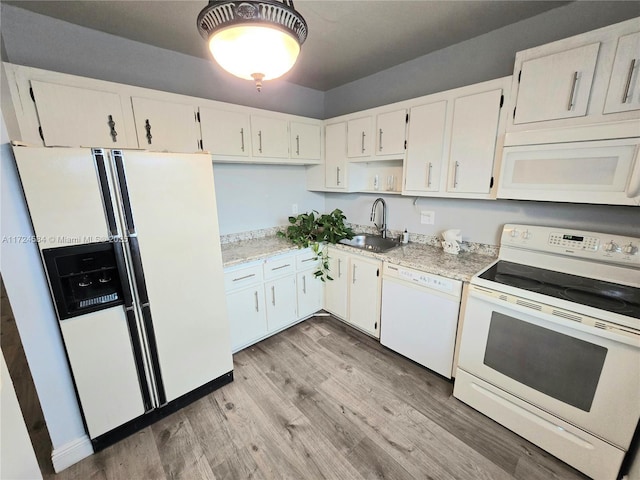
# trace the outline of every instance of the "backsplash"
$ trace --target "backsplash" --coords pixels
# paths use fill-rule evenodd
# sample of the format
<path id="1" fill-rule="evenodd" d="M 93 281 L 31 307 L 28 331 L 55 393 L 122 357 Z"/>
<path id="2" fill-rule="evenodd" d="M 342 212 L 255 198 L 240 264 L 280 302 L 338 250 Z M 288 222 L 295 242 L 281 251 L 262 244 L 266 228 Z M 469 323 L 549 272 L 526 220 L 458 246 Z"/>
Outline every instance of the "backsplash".
<path id="1" fill-rule="evenodd" d="M 220 236 L 220 241 L 222 245 L 241 241 L 264 238 L 274 236 L 280 231 L 284 231 L 287 225 L 230 234 Z M 499 246 L 463 241 L 461 243 L 461 251 L 467 252 L 471 252 L 483 255 L 498 256 Z M 416 243 L 442 248 L 441 242 L 442 238 L 432 235 L 418 234 L 409 232 L 409 242 Z M 353 224 L 347 223 L 354 231 L 360 233 L 379 234 L 375 227 L 368 225 Z M 388 230 L 388 236 L 391 238 L 397 238 L 404 232 L 400 230 Z"/>

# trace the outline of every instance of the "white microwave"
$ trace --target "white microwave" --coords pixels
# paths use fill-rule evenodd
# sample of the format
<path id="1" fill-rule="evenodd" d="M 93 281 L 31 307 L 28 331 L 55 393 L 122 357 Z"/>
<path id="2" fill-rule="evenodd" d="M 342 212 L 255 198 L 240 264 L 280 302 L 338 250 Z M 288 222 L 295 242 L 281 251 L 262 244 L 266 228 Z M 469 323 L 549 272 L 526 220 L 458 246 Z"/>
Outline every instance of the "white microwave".
<path id="1" fill-rule="evenodd" d="M 640 205 L 640 160 L 637 155 L 640 148 L 640 137 L 623 139 L 504 147 L 497 193 L 497 198 L 528 200 L 619 205 Z"/>

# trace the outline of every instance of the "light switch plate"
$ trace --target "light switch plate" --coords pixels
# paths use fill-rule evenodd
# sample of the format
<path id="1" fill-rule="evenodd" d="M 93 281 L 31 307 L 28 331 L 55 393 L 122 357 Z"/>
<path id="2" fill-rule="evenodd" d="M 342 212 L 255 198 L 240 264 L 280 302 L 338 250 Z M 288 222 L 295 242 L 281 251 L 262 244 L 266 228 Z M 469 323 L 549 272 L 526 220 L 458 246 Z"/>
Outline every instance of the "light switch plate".
<path id="1" fill-rule="evenodd" d="M 433 211 L 421 211 L 421 224 L 432 225 L 434 224 L 435 220 L 435 212 Z"/>

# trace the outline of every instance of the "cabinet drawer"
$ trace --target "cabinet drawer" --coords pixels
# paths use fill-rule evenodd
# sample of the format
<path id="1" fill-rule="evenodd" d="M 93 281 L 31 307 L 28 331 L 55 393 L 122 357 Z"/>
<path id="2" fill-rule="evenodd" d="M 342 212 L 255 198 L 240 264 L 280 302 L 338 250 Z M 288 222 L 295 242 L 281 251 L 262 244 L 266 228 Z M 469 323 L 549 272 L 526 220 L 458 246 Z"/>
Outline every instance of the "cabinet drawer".
<path id="1" fill-rule="evenodd" d="M 235 268 L 232 270 L 224 272 L 224 279 L 225 291 L 230 291 L 262 282 L 263 278 L 262 265 L 259 263 L 254 265 L 239 268 Z"/>
<path id="2" fill-rule="evenodd" d="M 320 265 L 321 257 L 312 250 L 308 248 L 297 255 L 296 260 L 296 267 L 298 271 L 312 268 L 316 268 Z"/>
<path id="3" fill-rule="evenodd" d="M 285 275 L 295 273 L 295 264 L 296 260 L 294 256 L 290 254 L 268 259 L 264 264 L 264 276 L 265 280 L 276 278 Z"/>

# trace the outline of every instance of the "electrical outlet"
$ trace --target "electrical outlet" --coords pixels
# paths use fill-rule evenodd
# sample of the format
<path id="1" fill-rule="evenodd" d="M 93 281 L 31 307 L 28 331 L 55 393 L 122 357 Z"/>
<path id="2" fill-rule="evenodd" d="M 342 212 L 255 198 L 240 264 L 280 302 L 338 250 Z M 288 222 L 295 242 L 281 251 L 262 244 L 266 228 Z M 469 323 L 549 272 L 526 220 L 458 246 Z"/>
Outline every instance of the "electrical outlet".
<path id="1" fill-rule="evenodd" d="M 293 215 L 297 215 L 298 213 L 298 204 L 292 204 L 292 213 Z"/>
<path id="2" fill-rule="evenodd" d="M 432 225 L 435 223 L 435 212 L 433 211 L 421 211 L 421 224 Z"/>

